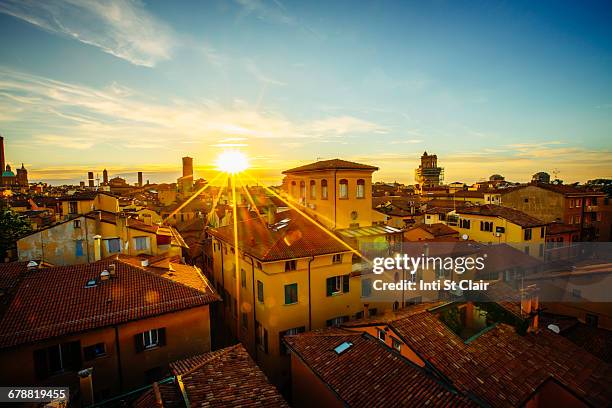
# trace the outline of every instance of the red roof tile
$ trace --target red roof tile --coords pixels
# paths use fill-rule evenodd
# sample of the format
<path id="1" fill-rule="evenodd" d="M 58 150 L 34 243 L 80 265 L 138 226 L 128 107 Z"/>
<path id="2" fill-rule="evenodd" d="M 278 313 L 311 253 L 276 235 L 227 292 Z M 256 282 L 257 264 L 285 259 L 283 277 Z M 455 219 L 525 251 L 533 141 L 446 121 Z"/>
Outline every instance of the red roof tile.
<path id="1" fill-rule="evenodd" d="M 322 230 L 323 226 L 315 224 L 295 211 L 291 210 L 277 214 L 276 220 L 289 219 L 285 227 L 273 228 L 267 225 L 265 221 L 259 218 L 246 220 L 238 223 L 238 248 L 262 261 L 269 261 L 300 258 L 335 253 L 351 251 L 346 246 Z M 209 230 L 210 234 L 229 244 L 234 246 L 234 237 L 233 224 Z"/>
<path id="2" fill-rule="evenodd" d="M 339 159 L 334 159 L 328 160 L 319 161 L 309 164 L 293 168 L 282 172 L 283 174 L 287 174 L 305 172 L 325 170 L 365 170 L 374 171 L 378 170 L 378 167 L 348 161 Z"/>
<path id="3" fill-rule="evenodd" d="M 286 342 L 291 350 L 349 407 L 413 406 L 464 407 L 477 405 L 454 390 L 444 385 L 431 374 L 413 364 L 392 349 L 370 335 L 343 329 L 336 328 L 284 337 Z M 351 343 L 349 348 L 339 354 L 333 349 L 346 342 Z"/>
<path id="4" fill-rule="evenodd" d="M 220 299 L 210 286 L 204 291 L 170 280 L 129 264 L 119 261 L 104 260 L 95 263 L 47 268 L 30 273 L 22 280 L 15 292 L 11 302 L 0 320 L 0 348 L 13 346 L 45 339 L 145 318 L 208 304 Z M 116 265 L 116 276 L 108 280 L 100 281 L 100 272 L 108 269 L 111 262 Z M 87 281 L 96 279 L 96 287 L 85 287 Z"/>
<path id="5" fill-rule="evenodd" d="M 432 224 L 421 224 L 413 227 L 408 230 L 417 229 L 421 229 L 436 237 L 451 235 L 459 235 L 458 231 L 457 231 L 450 227 L 442 223 L 436 223 Z"/>
<path id="6" fill-rule="evenodd" d="M 191 406 L 221 407 L 289 407 L 275 387 L 269 383 L 265 375 L 254 362 L 241 344 L 170 363 L 171 370 L 183 384 Z"/>
<path id="7" fill-rule="evenodd" d="M 521 336 L 511 326 L 500 323 L 467 344 L 454 333 L 431 311 L 420 309 L 420 312 L 392 321 L 389 325 L 421 358 L 425 359 L 462 391 L 472 393 L 494 407 L 518 406 L 524 403 L 540 384 L 552 377 L 594 406 L 609 406 L 612 401 L 612 367 L 564 338 L 546 329 Z"/>

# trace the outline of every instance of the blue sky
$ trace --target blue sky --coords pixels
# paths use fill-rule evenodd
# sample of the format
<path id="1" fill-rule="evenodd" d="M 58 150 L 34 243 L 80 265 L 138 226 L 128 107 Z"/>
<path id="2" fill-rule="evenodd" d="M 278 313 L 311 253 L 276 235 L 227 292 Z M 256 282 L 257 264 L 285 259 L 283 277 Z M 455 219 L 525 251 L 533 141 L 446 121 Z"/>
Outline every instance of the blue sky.
<path id="1" fill-rule="evenodd" d="M 511 180 L 526 181 L 536 171 L 557 169 L 562 180 L 575 181 L 596 177 L 612 177 L 610 154 L 612 147 L 612 5 L 608 2 L 442 2 L 301 2 L 251 0 L 199 2 L 83 1 L 70 0 L 38 1 L 0 0 L 0 132 L 5 137 L 8 160 L 14 164 L 25 162 L 35 180 L 81 180 L 88 169 L 108 169 L 133 181 L 137 170 L 144 169 L 145 177 L 155 181 L 170 180 L 177 174 L 181 155 L 193 155 L 201 176 L 210 177 L 210 166 L 221 149 L 234 145 L 248 152 L 263 179 L 278 182 L 281 169 L 323 158 L 341 157 L 380 166 L 375 178 L 413 183 L 413 171 L 423 150 L 437 153 L 448 180 L 472 182 L 499 172 Z"/>

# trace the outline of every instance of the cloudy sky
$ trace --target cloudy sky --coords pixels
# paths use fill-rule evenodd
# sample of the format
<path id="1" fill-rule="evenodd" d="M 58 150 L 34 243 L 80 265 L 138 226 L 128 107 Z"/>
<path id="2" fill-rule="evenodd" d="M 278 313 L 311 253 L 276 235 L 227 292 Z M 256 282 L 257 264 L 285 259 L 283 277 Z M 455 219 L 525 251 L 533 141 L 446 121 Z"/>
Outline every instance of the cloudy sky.
<path id="1" fill-rule="evenodd" d="M 612 176 L 612 7 L 610 2 L 508 1 L 291 2 L 280 0 L 192 1 L 0 0 L 0 133 L 4 136 L 8 160 L 13 165 L 25 162 L 34 180 L 77 181 L 85 178 L 86 171 L 107 169 L 134 182 L 137 169 L 152 181 L 170 181 L 178 174 L 181 155 L 193 155 L 198 175 L 210 178 L 212 161 L 228 145 L 247 151 L 260 177 L 270 182 L 280 181 L 280 170 L 320 159 L 339 157 L 380 166 L 374 178 L 413 183 L 414 168 L 424 150 L 437 153 L 447 180 L 473 182 L 498 172 L 515 181 L 526 181 L 537 171 L 557 172 L 565 182 Z"/>

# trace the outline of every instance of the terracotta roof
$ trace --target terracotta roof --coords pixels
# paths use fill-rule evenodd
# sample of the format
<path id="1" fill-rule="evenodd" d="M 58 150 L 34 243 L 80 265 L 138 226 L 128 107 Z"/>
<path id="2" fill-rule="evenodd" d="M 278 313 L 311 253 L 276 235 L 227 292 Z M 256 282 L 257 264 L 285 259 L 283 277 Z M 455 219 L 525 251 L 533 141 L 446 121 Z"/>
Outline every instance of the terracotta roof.
<path id="1" fill-rule="evenodd" d="M 184 408 L 187 406 L 179 389 L 175 383 L 162 383 L 164 384 L 154 383 L 150 389 L 135 400 L 131 405 L 134 408 L 149 408 L 153 407 L 162 408 Z"/>
<path id="2" fill-rule="evenodd" d="M 543 183 L 538 183 L 532 182 L 532 183 L 515 186 L 511 188 L 503 189 L 499 190 L 501 194 L 504 194 L 521 189 L 532 186 L 533 187 L 537 187 L 566 196 L 572 196 L 576 197 L 587 196 L 605 196 L 605 193 L 598 191 L 589 191 L 583 187 L 581 188 L 571 185 Z"/>
<path id="3" fill-rule="evenodd" d="M 28 274 L 21 282 L 15 291 L 12 301 L 0 319 L 0 348 L 13 346 L 140 319 L 204 305 L 219 300 L 218 296 L 210 286 L 204 291 L 167 279 L 145 270 L 120 261 L 103 260 L 96 263 L 45 268 Z M 108 270 L 111 263 L 116 265 L 116 276 L 108 280 L 100 281 L 100 273 L 104 270 Z M 96 279 L 96 287 L 86 287 L 86 282 Z"/>
<path id="4" fill-rule="evenodd" d="M 283 174 L 287 174 L 305 172 L 327 170 L 365 170 L 374 171 L 378 170 L 378 167 L 348 161 L 339 159 L 334 159 L 328 160 L 319 161 L 309 164 L 293 168 L 282 172 Z"/>
<path id="5" fill-rule="evenodd" d="M 421 229 L 436 237 L 451 235 L 458 235 L 458 231 L 457 231 L 450 227 L 442 223 L 435 223 L 433 224 L 422 224 L 412 227 L 408 231 L 415 229 Z"/>
<path id="6" fill-rule="evenodd" d="M 547 223 L 541 220 L 514 209 L 497 205 L 487 204 L 485 205 L 473 206 L 471 207 L 457 208 L 456 212 L 460 214 L 480 215 L 485 216 L 491 216 L 505 219 L 524 228 L 527 228 L 547 225 Z"/>
<path id="7" fill-rule="evenodd" d="M 171 371 L 184 386 L 190 406 L 223 407 L 289 407 L 276 388 L 269 383 L 265 375 L 254 362 L 241 344 L 237 344 L 223 349 L 177 361 L 170 364 Z"/>
<path id="8" fill-rule="evenodd" d="M 295 211 L 291 210 L 276 214 L 276 220 L 279 222 L 285 219 L 289 220 L 284 227 L 279 223 L 276 228 L 269 227 L 261 218 L 246 220 L 238 223 L 238 248 L 262 261 L 272 261 L 286 259 L 291 259 L 351 251 L 346 246 L 322 230 L 323 226 L 316 225 Z M 209 230 L 211 235 L 229 244 L 234 246 L 234 237 L 233 224 Z"/>
<path id="9" fill-rule="evenodd" d="M 546 233 L 547 236 L 553 235 L 560 234 L 575 232 L 579 231 L 579 228 L 576 226 L 562 223 L 554 222 L 547 226 Z"/>
<path id="10" fill-rule="evenodd" d="M 8 291 L 15 287 L 21 277 L 26 274 L 28 261 L 24 261 L 22 262 L 18 262 L 0 263 L 0 293 Z"/>
<path id="11" fill-rule="evenodd" d="M 472 393 L 494 407 L 520 406 L 529 398 L 537 387 L 552 377 L 568 388 L 576 395 L 595 406 L 609 406 L 612 401 L 612 370 L 611 366 L 562 337 L 545 329 L 521 336 L 511 326 L 500 323 L 471 341 L 466 343 L 446 326 L 433 311 L 425 310 L 419 305 L 421 311 L 388 323 L 393 329 L 422 359 L 427 361 L 452 382 L 459 390 Z"/>
<path id="12" fill-rule="evenodd" d="M 458 407 L 478 406 L 449 387 L 444 385 L 431 374 L 411 363 L 394 350 L 368 334 L 337 328 L 284 337 L 288 346 L 346 405 L 352 407 L 413 406 Z M 349 348 L 339 354 L 334 349 L 344 343 L 350 343 Z"/>

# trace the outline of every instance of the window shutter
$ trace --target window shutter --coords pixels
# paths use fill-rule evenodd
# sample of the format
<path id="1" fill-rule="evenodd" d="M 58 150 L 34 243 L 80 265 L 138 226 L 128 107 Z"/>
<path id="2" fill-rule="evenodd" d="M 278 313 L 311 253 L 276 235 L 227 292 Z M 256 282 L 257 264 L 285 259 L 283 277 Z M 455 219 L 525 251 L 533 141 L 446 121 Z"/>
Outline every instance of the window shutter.
<path id="1" fill-rule="evenodd" d="M 166 345 L 166 328 L 159 328 L 158 331 L 158 343 L 160 347 Z"/>
<path id="2" fill-rule="evenodd" d="M 349 275 L 344 275 L 343 278 L 343 287 L 342 289 L 344 293 L 348 293 L 349 291 Z"/>
<path id="3" fill-rule="evenodd" d="M 139 353 L 143 351 L 144 349 L 143 337 L 142 333 L 141 333 L 134 335 L 135 343 L 135 348 L 137 353 Z"/>
<path id="4" fill-rule="evenodd" d="M 335 278 L 328 278 L 326 281 L 326 294 L 327 296 L 331 296 L 333 292 L 333 279 Z"/>
<path id="5" fill-rule="evenodd" d="M 264 329 L 264 340 L 263 338 L 264 344 L 264 350 L 267 354 L 268 352 L 268 333 L 267 329 Z"/>
<path id="6" fill-rule="evenodd" d="M 34 364 L 35 372 L 37 379 L 45 379 L 48 375 L 48 367 L 47 354 L 46 349 L 42 349 L 38 350 L 35 350 L 33 354 L 34 358 Z"/>

